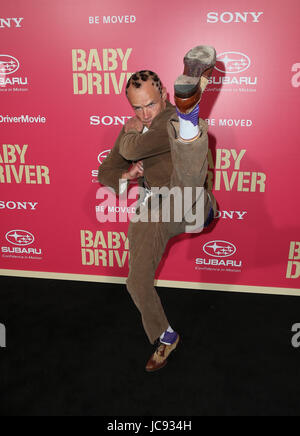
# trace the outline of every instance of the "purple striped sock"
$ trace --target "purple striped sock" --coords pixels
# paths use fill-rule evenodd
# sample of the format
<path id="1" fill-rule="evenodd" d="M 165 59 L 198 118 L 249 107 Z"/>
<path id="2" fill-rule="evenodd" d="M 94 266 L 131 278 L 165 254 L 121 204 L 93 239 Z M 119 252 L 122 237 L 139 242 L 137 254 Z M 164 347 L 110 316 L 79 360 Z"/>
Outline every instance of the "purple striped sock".
<path id="1" fill-rule="evenodd" d="M 178 335 L 175 331 L 171 333 L 167 331 L 165 331 L 162 339 L 160 339 L 160 342 L 164 343 L 168 345 L 169 345 L 173 344 L 176 340 L 178 336 Z"/>
<path id="2" fill-rule="evenodd" d="M 199 122 L 199 114 L 200 110 L 199 103 L 192 112 L 188 114 L 184 114 L 179 111 L 177 107 L 176 109 L 177 111 L 177 115 L 181 118 L 188 121 L 192 122 L 194 126 L 197 126 Z"/>

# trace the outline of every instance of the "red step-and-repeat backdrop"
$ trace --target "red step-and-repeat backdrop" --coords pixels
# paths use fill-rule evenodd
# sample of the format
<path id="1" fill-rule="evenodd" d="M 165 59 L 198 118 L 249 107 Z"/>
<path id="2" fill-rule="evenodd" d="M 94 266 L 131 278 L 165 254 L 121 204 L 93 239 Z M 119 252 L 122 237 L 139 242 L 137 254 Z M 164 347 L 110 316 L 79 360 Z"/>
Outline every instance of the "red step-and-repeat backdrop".
<path id="1" fill-rule="evenodd" d="M 113 146 L 122 126 L 133 114 L 124 93 L 128 77 L 137 70 L 150 69 L 158 73 L 167 88 L 173 104 L 173 82 L 183 70 L 183 55 L 195 45 L 212 45 L 217 49 L 218 63 L 201 102 L 201 117 L 209 123 L 209 182 L 218 201 L 218 217 L 210 230 L 197 235 L 185 234 L 171 240 L 157 274 L 158 286 L 300 295 L 299 166 L 299 119 L 300 69 L 299 30 L 300 4 L 297 0 L 281 1 L 214 0 L 210 2 L 171 0 L 147 3 L 136 0 L 76 0 L 22 1 L 12 0 L 2 4 L 0 16 L 0 275 L 125 283 L 128 272 L 129 247 L 127 238 L 128 222 L 123 222 L 124 214 L 133 207 L 112 202 L 108 212 L 117 222 L 100 222 L 103 210 L 97 177 L 99 167 Z"/>

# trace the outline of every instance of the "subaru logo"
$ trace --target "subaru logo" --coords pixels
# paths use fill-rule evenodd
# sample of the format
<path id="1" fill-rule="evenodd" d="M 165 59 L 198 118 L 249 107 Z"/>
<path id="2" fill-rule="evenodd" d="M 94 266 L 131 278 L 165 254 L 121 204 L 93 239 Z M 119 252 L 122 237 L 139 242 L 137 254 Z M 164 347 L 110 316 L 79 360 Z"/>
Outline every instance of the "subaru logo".
<path id="1" fill-rule="evenodd" d="M 108 150 L 101 152 L 98 157 L 98 161 L 101 165 L 106 158 L 107 158 L 111 151 L 112 150 Z"/>
<path id="2" fill-rule="evenodd" d="M 246 71 L 250 67 L 251 63 L 250 58 L 246 55 L 242 53 L 238 52 L 225 52 L 218 55 L 217 58 L 216 70 L 223 73 L 235 74 L 240 73 Z M 225 65 L 225 70 L 221 63 L 221 62 Z"/>
<path id="3" fill-rule="evenodd" d="M 31 245 L 34 241 L 35 240 L 34 236 L 30 233 L 26 231 L 22 230 L 13 230 L 9 232 L 8 232 L 5 237 L 8 242 L 14 245 L 23 246 Z"/>
<path id="4" fill-rule="evenodd" d="M 237 250 L 235 246 L 232 244 L 228 242 L 224 241 L 213 241 L 204 245 L 203 250 L 206 254 L 213 257 L 222 258 L 229 257 L 235 254 Z"/>
<path id="5" fill-rule="evenodd" d="M 7 75 L 15 73 L 19 68 L 20 66 L 19 61 L 15 58 L 11 56 L 7 55 L 0 55 L 0 66 L 2 73 L 6 74 Z"/>

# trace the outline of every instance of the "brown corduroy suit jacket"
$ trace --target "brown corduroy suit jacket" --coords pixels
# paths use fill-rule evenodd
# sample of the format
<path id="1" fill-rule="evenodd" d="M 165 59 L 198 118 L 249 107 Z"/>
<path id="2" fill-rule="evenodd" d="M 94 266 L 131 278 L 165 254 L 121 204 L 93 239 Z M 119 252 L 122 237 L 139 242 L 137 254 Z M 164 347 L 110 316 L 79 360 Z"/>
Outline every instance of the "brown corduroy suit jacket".
<path id="1" fill-rule="evenodd" d="M 164 186 L 170 187 L 170 181 L 173 168 L 170 141 L 167 127 L 170 119 L 178 120 L 176 112 L 176 107 L 167 101 L 167 107 L 154 120 L 148 132 L 142 134 L 133 129 L 125 134 L 125 128 L 122 129 L 111 152 L 99 168 L 98 173 L 98 179 L 101 184 L 108 186 L 114 189 L 117 195 L 119 194 L 119 181 L 124 173 L 128 171 L 133 162 L 143 160 L 144 166 L 144 177 L 150 187 L 156 187 L 160 188 Z M 207 131 L 207 124 L 201 119 L 202 128 Z M 140 186 L 143 186 L 143 178 L 139 178 L 138 182 Z M 206 164 L 201 170 L 207 171 Z"/>

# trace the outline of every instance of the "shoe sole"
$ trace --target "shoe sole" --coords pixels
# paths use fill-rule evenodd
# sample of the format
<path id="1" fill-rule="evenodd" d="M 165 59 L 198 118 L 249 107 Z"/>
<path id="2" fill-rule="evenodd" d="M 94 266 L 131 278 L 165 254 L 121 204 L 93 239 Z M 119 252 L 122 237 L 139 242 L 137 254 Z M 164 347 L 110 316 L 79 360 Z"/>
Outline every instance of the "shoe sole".
<path id="1" fill-rule="evenodd" d="M 212 74 L 216 61 L 216 50 L 210 46 L 197 46 L 189 51 L 184 58 L 184 73 L 178 77 L 175 83 L 175 96 L 179 98 L 188 98 L 194 95 L 200 87 L 202 92 L 204 91 Z"/>

